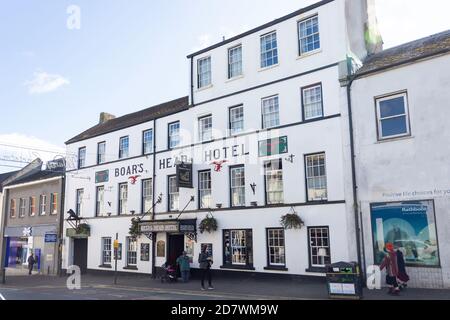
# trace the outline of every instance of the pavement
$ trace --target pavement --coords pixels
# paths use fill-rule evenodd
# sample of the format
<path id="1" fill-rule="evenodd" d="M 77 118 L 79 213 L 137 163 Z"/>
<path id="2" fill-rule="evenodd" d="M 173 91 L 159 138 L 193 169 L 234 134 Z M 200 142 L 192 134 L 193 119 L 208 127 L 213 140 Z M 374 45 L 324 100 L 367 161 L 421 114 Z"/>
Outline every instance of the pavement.
<path id="1" fill-rule="evenodd" d="M 81 289 L 69 290 L 66 285 L 67 277 L 33 275 L 29 276 L 14 276 L 8 276 L 4 285 L 0 284 L 0 299 L 11 300 L 324 300 L 329 299 L 324 279 L 262 279 L 253 277 L 223 278 L 215 278 L 213 282 L 215 290 L 201 291 L 199 280 L 193 279 L 187 283 L 164 283 L 147 275 L 119 275 L 115 285 L 113 275 L 83 275 L 81 279 Z M 418 289 L 408 288 L 399 295 L 394 297 L 386 294 L 386 289 L 378 290 L 364 290 L 364 300 L 450 300 L 450 290 L 440 289 Z"/>

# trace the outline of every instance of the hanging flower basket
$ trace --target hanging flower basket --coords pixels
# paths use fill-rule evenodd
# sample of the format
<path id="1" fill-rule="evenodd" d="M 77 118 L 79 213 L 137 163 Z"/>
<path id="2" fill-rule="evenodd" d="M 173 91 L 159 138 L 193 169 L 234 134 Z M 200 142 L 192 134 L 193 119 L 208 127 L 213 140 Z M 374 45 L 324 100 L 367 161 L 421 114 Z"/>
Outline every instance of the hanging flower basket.
<path id="1" fill-rule="evenodd" d="M 290 212 L 282 216 L 280 222 L 282 226 L 286 229 L 301 229 L 305 224 L 303 220 L 300 217 L 294 210 L 292 207 Z"/>
<path id="2" fill-rule="evenodd" d="M 139 225 L 140 219 L 138 218 L 132 218 L 131 221 L 131 225 L 129 229 L 129 234 L 131 237 L 136 239 L 137 238 L 142 234 L 140 230 Z"/>
<path id="3" fill-rule="evenodd" d="M 210 233 L 217 230 L 218 226 L 217 221 L 212 215 L 208 215 L 200 222 L 199 227 L 199 229 L 200 233 L 204 233 L 206 230 L 209 234 Z"/>

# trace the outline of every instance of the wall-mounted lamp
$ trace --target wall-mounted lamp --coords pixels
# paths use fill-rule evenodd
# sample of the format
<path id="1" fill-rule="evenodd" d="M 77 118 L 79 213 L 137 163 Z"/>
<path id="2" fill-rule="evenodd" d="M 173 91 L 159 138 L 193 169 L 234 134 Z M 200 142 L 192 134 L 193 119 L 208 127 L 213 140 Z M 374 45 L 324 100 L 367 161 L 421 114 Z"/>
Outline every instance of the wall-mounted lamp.
<path id="1" fill-rule="evenodd" d="M 284 159 L 287 161 L 291 163 L 295 162 L 294 161 L 294 159 L 295 155 L 292 154 L 290 155 L 286 158 Z"/>

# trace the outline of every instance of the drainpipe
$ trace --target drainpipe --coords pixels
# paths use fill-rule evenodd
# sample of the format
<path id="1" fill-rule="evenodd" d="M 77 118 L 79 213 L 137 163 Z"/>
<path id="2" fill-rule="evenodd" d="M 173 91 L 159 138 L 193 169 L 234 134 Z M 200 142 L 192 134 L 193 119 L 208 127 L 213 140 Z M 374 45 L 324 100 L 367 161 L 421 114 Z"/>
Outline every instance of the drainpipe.
<path id="1" fill-rule="evenodd" d="M 190 78 L 191 86 L 190 90 L 191 94 L 191 105 L 194 106 L 194 83 L 193 68 L 194 64 L 193 57 L 191 57 L 191 67 L 190 74 L 191 80 Z"/>
<path id="2" fill-rule="evenodd" d="M 156 169 L 156 119 L 154 119 L 153 122 L 153 142 L 152 171 L 153 169 L 152 178 L 152 211 L 151 220 L 155 220 L 155 205 L 156 205 L 155 201 Z M 151 270 L 152 278 L 155 279 L 156 277 L 155 256 L 156 257 L 155 253 L 156 247 L 155 243 L 156 241 L 156 234 L 152 232 L 152 240 L 151 238 L 152 246 L 152 261 Z"/>
<path id="3" fill-rule="evenodd" d="M 356 176 L 355 149 L 354 137 L 353 118 L 352 111 L 351 88 L 353 82 L 357 77 L 356 75 L 352 75 L 349 60 L 351 58 L 347 58 L 348 82 L 346 86 L 347 96 L 347 100 L 349 123 L 349 132 L 350 144 L 351 160 L 352 182 L 353 196 L 353 200 L 354 220 L 356 232 L 357 259 L 360 267 L 360 280 L 362 285 L 364 286 L 365 272 L 365 266 L 362 265 L 361 248 L 360 226 L 358 204 L 358 197 Z"/>
<path id="4" fill-rule="evenodd" d="M 2 218 L 0 222 L 1 229 L 0 230 L 0 270 L 2 274 L 1 284 L 5 284 L 6 282 L 6 271 L 5 267 L 6 259 L 6 239 L 4 238 L 7 218 L 7 214 L 6 210 L 7 208 L 7 204 L 9 201 L 9 190 L 4 188 L 3 189 L 3 205 L 1 209 L 3 209 L 3 214 Z"/>
<path id="5" fill-rule="evenodd" d="M 59 276 L 63 276 L 62 271 L 62 251 L 63 247 L 62 245 L 63 237 L 64 229 L 63 231 L 64 225 L 64 215 L 65 209 L 64 211 L 65 203 L 65 173 L 62 173 L 61 180 L 61 200 L 59 220 L 58 245 L 58 258 L 57 273 Z"/>

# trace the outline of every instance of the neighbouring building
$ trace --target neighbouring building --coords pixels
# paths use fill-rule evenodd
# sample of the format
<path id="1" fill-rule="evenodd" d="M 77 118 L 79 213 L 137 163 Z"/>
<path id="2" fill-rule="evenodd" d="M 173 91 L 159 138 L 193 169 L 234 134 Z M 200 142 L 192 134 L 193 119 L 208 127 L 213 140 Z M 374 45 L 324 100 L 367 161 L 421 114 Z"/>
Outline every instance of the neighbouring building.
<path id="1" fill-rule="evenodd" d="M 118 270 L 125 272 L 152 273 L 167 261 L 171 264 L 184 249 L 192 258 L 192 268 L 198 268 L 197 257 L 202 247 L 206 247 L 214 258 L 214 271 L 251 272 L 282 275 L 302 275 L 323 276 L 326 264 L 339 261 L 356 261 L 358 256 L 350 159 L 350 138 L 346 89 L 338 82 L 370 54 L 377 52 L 381 47 L 372 1 L 327 0 L 319 2 L 188 56 L 191 74 L 189 96 L 117 118 L 103 113 L 98 124 L 66 142 L 68 152 L 75 160 L 69 161 L 66 178 L 66 211 L 71 211 L 70 219 L 88 227 L 79 233 L 70 220 L 65 223 L 63 266 L 79 265 L 82 270 L 112 271 L 114 267 L 113 240 L 118 239 Z M 296 213 L 304 222 L 300 229 L 284 229 L 280 223 L 281 217 Z M 135 238 L 130 235 L 131 218 L 142 217 L 141 229 L 145 234 Z M 217 230 L 201 232 L 200 227 L 207 216 L 217 221 Z"/>
<path id="2" fill-rule="evenodd" d="M 37 262 L 34 267 L 35 273 L 56 275 L 60 269 L 60 253 L 62 221 L 64 174 L 63 166 L 56 169 L 55 162 L 59 167 L 60 161 L 47 163 L 44 170 L 42 161 L 37 159 L 14 175 L 10 180 L 3 183 L 4 197 L 4 212 L 2 232 L 3 245 L 2 256 L 5 260 L 3 265 L 7 268 L 6 274 L 10 270 L 11 274 L 17 274 L 28 268 L 27 260 L 31 253 L 35 255 Z"/>
<path id="3" fill-rule="evenodd" d="M 364 260 L 366 265 L 380 265 L 386 242 L 391 242 L 403 251 L 411 281 L 410 286 L 436 288 L 450 288 L 450 179 L 450 150 L 448 146 L 450 139 L 450 38 L 450 30 L 438 34 L 389 49 L 368 58 L 356 74 L 351 88 L 354 129 L 356 170 L 358 197 L 361 214 L 364 249 Z"/>

